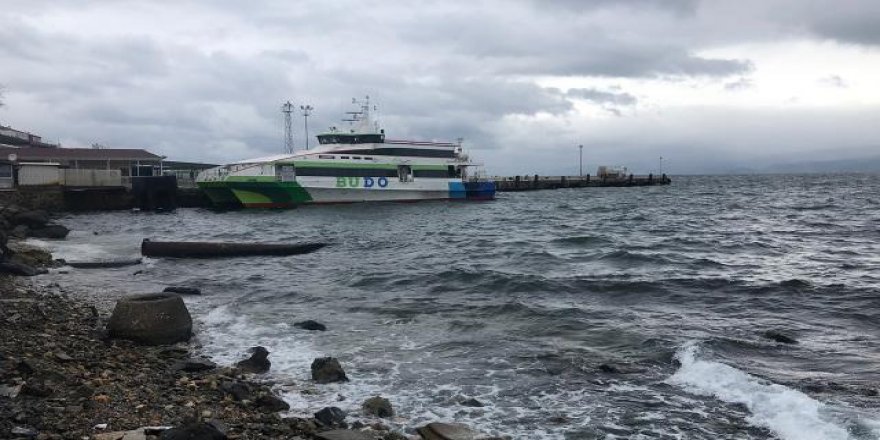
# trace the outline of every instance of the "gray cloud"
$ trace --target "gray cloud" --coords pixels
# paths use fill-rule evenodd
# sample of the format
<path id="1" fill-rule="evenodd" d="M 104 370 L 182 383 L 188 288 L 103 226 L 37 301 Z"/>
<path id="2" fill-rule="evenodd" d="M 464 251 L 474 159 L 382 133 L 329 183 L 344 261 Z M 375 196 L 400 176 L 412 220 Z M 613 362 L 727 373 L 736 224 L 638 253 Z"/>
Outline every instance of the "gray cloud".
<path id="1" fill-rule="evenodd" d="M 850 43 L 868 45 L 880 45 L 880 2 L 872 1 L 844 1 L 831 4 L 826 2 L 811 1 L 806 3 L 804 15 L 810 29 L 815 33 L 824 37 Z"/>
<path id="2" fill-rule="evenodd" d="M 591 88 L 568 89 L 567 96 L 582 99 L 600 104 L 610 104 L 620 106 L 628 106 L 635 105 L 638 101 L 636 97 L 628 93 L 607 92 Z"/>
<path id="3" fill-rule="evenodd" d="M 462 136 L 477 153 L 506 172 L 530 166 L 543 173 L 564 166 L 570 145 L 583 138 L 609 147 L 597 152 L 596 160 L 617 163 L 628 157 L 654 156 L 654 147 L 704 160 L 753 154 L 772 147 L 762 135 L 776 140 L 799 123 L 812 123 L 823 118 L 805 115 L 789 118 L 766 112 L 761 120 L 727 110 L 646 114 L 638 97 L 614 88 L 576 88 L 567 92 L 538 85 L 547 77 L 600 77 L 694 82 L 739 91 L 751 86 L 752 61 L 707 55 L 715 48 L 787 38 L 829 39 L 867 45 L 877 44 L 878 5 L 865 0 L 856 0 L 832 7 L 799 0 L 720 2 L 694 0 L 486 1 L 467 4 L 418 0 L 401 7 L 400 2 L 343 0 L 337 2 L 262 0 L 257 6 L 229 0 L 208 3 L 191 0 L 169 3 L 97 0 L 8 0 L 0 14 L 0 82 L 7 86 L 0 118 L 73 146 L 99 142 L 115 146 L 144 147 L 175 158 L 219 162 L 281 151 L 281 102 L 290 99 L 316 107 L 310 122 L 311 134 L 337 123 L 352 96 L 371 95 L 380 108 L 379 116 L 390 137 L 447 140 Z M 605 111 L 603 120 L 588 120 L 576 114 L 572 100 L 588 100 Z M 875 133 L 867 121 L 829 118 L 866 138 Z M 728 131 L 731 117 L 749 120 L 737 129 L 761 134 L 736 144 L 728 141 L 743 134 Z M 804 149 L 833 142 L 814 134 L 785 140 Z M 301 119 L 297 118 L 297 143 L 302 143 Z M 779 125 L 780 131 L 762 132 L 756 128 Z"/>

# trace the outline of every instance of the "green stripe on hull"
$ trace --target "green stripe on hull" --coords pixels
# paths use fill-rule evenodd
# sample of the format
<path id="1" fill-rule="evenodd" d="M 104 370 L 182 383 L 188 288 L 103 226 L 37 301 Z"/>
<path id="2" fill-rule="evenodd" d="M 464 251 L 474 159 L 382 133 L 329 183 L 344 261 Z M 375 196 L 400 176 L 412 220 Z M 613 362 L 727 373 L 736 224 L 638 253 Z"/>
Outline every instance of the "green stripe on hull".
<path id="1" fill-rule="evenodd" d="M 306 190 L 296 182 L 280 182 L 276 180 L 271 182 L 247 181 L 227 181 L 229 187 L 243 206 L 251 208 L 287 208 L 310 202 L 312 198 Z"/>
<path id="2" fill-rule="evenodd" d="M 197 185 L 210 200 L 215 207 L 228 208 L 241 207 L 241 204 L 229 187 L 223 182 L 198 182 Z"/>

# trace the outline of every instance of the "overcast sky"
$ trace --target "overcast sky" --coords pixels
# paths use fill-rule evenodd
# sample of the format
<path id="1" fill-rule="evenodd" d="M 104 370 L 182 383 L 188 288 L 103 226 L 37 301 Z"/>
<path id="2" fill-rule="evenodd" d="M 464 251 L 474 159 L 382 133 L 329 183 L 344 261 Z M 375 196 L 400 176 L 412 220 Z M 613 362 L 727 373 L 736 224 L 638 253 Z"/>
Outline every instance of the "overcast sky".
<path id="1" fill-rule="evenodd" d="M 662 154 L 664 172 L 718 172 L 748 164 L 880 155 L 880 0 L 643 0 L 295 1 L 287 0 L 247 1 L 4 0 L 0 9 L 0 83 L 5 89 L 0 121 L 72 147 L 99 143 L 114 147 L 140 147 L 175 159 L 218 163 L 283 151 L 281 104 L 286 100 L 315 107 L 309 122 L 311 135 L 338 123 L 354 97 L 370 96 L 379 109 L 379 120 L 391 139 L 452 140 L 463 137 L 472 157 L 486 163 L 489 173 L 577 174 L 579 143 L 584 145 L 585 173 L 602 164 L 623 164 L 642 172 L 656 171 Z M 301 115 L 294 120 L 297 145 L 304 143 Z"/>

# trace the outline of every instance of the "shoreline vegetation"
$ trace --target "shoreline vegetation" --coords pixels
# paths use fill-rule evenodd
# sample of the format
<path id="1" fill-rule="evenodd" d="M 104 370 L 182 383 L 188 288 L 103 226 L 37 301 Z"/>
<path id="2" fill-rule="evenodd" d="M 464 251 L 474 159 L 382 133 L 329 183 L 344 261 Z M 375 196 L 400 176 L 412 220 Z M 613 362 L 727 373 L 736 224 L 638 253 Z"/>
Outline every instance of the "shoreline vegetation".
<path id="1" fill-rule="evenodd" d="M 362 408 L 363 420 L 347 419 L 345 412 L 335 406 L 322 409 L 311 418 L 284 416 L 290 406 L 273 392 L 274 383 L 263 374 L 270 368 L 265 348 L 251 347 L 252 356 L 232 366 L 219 366 L 209 360 L 194 341 L 163 345 L 142 345 L 129 340 L 111 337 L 106 328 L 113 309 L 112 301 L 77 292 L 56 283 L 44 287 L 20 277 L 45 273 L 47 267 L 63 265 L 46 251 L 28 246 L 14 239 L 7 244 L 7 236 L 23 238 L 30 234 L 21 227 L 22 212 L 38 220 L 28 230 L 39 230 L 51 224 L 46 213 L 5 208 L 0 211 L 0 241 L 2 245 L 0 289 L 0 437 L 14 439 L 94 439 L 99 440 L 254 439 L 260 438 L 337 440 L 466 439 L 495 439 L 455 423 L 432 423 L 417 429 L 417 436 L 393 431 L 382 419 L 394 415 L 389 400 L 376 396 L 365 401 Z M 335 358 L 321 358 L 312 365 L 313 380 L 319 385 L 335 375 L 348 380 Z"/>

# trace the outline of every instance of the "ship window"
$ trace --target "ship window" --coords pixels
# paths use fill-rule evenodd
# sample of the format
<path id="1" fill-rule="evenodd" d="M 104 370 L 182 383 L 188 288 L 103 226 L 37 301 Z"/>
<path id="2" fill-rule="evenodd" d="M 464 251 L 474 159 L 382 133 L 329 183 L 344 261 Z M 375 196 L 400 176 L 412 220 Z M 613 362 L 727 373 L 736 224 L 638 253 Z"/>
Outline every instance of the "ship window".
<path id="1" fill-rule="evenodd" d="M 413 172 L 414 177 L 440 178 L 445 178 L 449 177 L 448 175 L 448 171 L 443 169 L 435 170 L 427 169 L 429 170 L 420 170 L 418 169 Z"/>
<path id="2" fill-rule="evenodd" d="M 364 157 L 364 160 L 373 160 L 373 158 L 371 157 Z"/>
<path id="3" fill-rule="evenodd" d="M 447 177 L 452 178 L 456 177 L 455 174 L 455 166 L 453 165 L 449 165 L 447 168 L 448 172 Z"/>
<path id="4" fill-rule="evenodd" d="M 350 157 L 348 156 L 340 156 L 340 159 L 350 159 Z"/>
<path id="5" fill-rule="evenodd" d="M 398 168 L 398 177 L 401 182 L 413 182 L 413 177 L 412 168 L 407 165 L 399 165 Z"/>
<path id="6" fill-rule="evenodd" d="M 306 176 L 346 177 L 371 177 L 375 178 L 382 177 L 391 178 L 400 176 L 396 168 L 381 169 L 367 168 L 341 168 L 319 167 L 305 167 L 301 166 L 296 168 L 296 175 L 301 177 Z"/>
<path id="7" fill-rule="evenodd" d="M 321 159 L 334 159 L 335 157 L 336 156 L 328 155 L 319 155 L 318 157 Z"/>
<path id="8" fill-rule="evenodd" d="M 356 160 L 360 160 L 362 158 L 359 156 L 352 156 L 352 159 Z"/>

